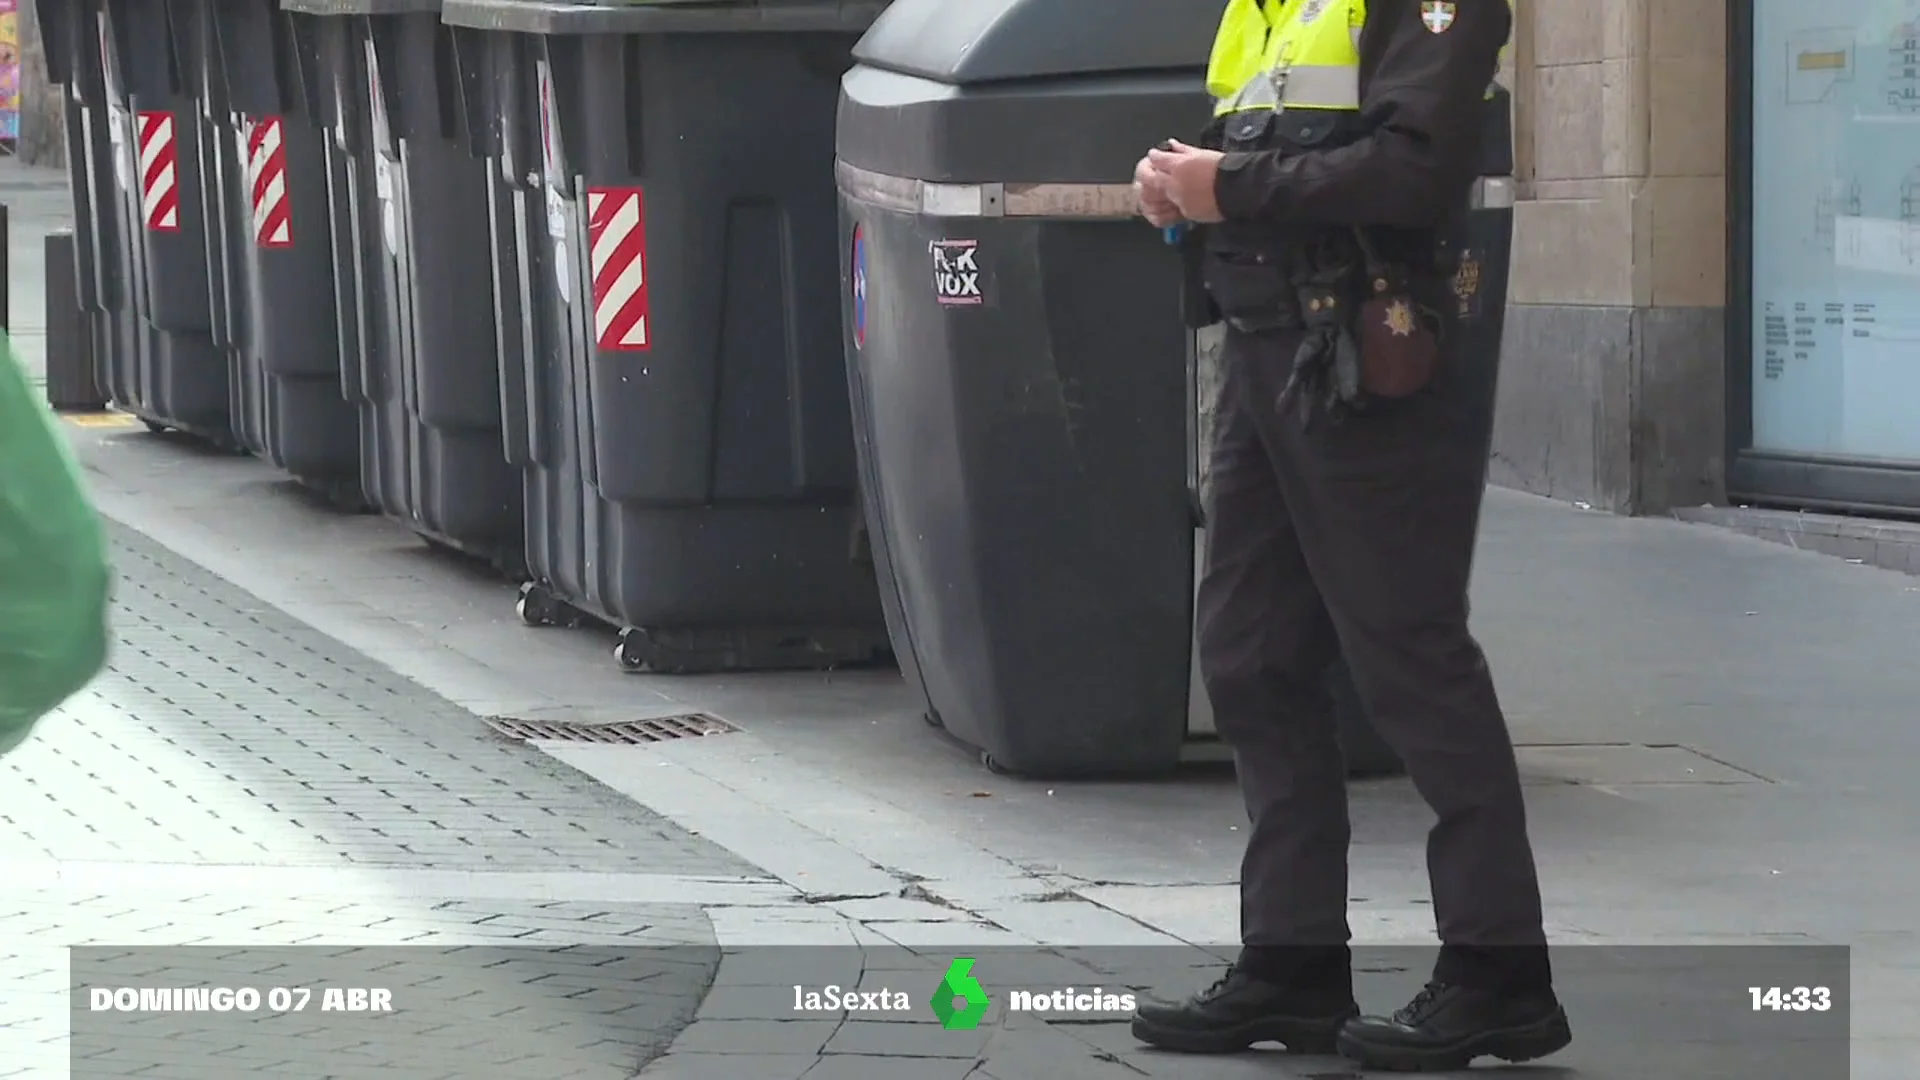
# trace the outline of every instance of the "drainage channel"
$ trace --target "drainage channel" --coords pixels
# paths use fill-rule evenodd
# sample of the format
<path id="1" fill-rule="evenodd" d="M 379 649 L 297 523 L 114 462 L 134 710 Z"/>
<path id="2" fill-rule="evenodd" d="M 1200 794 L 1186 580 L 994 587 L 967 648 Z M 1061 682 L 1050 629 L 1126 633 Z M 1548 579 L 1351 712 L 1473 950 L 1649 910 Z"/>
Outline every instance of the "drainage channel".
<path id="1" fill-rule="evenodd" d="M 517 741 L 534 741 L 636 745 L 736 733 L 738 728 L 717 717 L 702 713 L 686 714 L 607 723 L 529 720 L 503 717 L 486 717 L 486 723 L 499 734 Z"/>

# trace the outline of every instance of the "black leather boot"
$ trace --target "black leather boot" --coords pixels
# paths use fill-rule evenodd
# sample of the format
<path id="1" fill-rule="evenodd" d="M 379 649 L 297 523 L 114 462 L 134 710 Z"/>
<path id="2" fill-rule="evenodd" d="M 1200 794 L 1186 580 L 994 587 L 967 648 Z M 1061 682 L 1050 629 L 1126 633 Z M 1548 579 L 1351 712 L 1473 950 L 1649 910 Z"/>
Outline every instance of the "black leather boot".
<path id="1" fill-rule="evenodd" d="M 1492 1057 L 1517 1064 L 1557 1053 L 1573 1040 L 1567 1015 L 1551 990 L 1492 990 L 1432 982 L 1405 1007 L 1389 1017 L 1366 1016 L 1350 1021 L 1337 1036 L 1338 1053 L 1365 1068 L 1389 1071 L 1432 1072 L 1464 1069 L 1478 1057 Z"/>
<path id="2" fill-rule="evenodd" d="M 1159 1049 L 1196 1054 L 1228 1054 L 1246 1051 L 1259 1042 L 1279 1043 L 1295 1054 L 1332 1054 L 1342 1025 L 1360 1013 L 1352 992 L 1351 973 L 1309 981 L 1274 982 L 1255 976 L 1237 964 L 1212 986 L 1181 1003 L 1147 1003 L 1138 1007 L 1130 1027 L 1135 1038 Z"/>

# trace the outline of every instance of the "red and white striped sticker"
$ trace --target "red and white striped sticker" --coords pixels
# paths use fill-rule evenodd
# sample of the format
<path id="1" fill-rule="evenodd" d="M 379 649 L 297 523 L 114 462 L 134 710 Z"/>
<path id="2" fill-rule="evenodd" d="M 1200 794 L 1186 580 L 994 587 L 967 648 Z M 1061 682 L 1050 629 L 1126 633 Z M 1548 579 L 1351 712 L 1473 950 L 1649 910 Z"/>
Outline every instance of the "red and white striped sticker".
<path id="1" fill-rule="evenodd" d="M 177 153 L 174 115 L 169 112 L 146 111 L 138 113 L 138 134 L 139 160 L 142 179 L 142 209 L 146 227 L 150 231 L 171 232 L 179 230 L 179 195 L 177 187 Z"/>
<path id="2" fill-rule="evenodd" d="M 282 139 L 282 121 L 278 116 L 248 120 L 245 133 L 247 166 L 246 173 L 251 191 L 252 223 L 256 245 L 268 249 L 290 248 L 293 243 L 285 148 Z"/>
<path id="3" fill-rule="evenodd" d="M 641 187 L 589 188 L 588 199 L 594 317 L 597 346 L 602 351 L 644 351 L 650 348 L 648 324 L 649 303 L 646 273 L 644 196 Z"/>

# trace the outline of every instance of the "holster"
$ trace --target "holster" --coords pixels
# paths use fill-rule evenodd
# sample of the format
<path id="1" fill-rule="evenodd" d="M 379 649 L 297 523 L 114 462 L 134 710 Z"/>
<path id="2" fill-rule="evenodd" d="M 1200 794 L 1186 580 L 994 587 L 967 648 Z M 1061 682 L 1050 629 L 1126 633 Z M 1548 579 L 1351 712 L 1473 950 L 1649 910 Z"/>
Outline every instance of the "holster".
<path id="1" fill-rule="evenodd" d="M 1359 305 L 1353 331 L 1358 340 L 1358 387 L 1368 395 L 1385 399 L 1407 398 L 1423 390 L 1433 381 L 1440 363 L 1441 316 L 1420 304 L 1411 286 L 1410 275 L 1405 264 L 1382 259 L 1362 228 L 1352 231 L 1366 268 L 1366 295 Z"/>

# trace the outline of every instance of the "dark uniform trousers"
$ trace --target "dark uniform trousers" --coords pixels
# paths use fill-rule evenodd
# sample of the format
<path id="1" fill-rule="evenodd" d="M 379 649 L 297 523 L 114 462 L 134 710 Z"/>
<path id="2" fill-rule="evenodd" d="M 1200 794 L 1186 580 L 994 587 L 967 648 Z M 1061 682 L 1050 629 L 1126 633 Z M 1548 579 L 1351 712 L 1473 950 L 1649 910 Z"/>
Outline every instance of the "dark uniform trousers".
<path id="1" fill-rule="evenodd" d="M 1349 827 L 1343 762 L 1329 688 L 1328 669 L 1343 653 L 1372 722 L 1404 761 L 1415 787 L 1439 818 L 1428 837 L 1428 866 L 1442 952 L 1436 979 L 1465 985 L 1518 986 L 1549 981 L 1540 896 L 1512 743 L 1483 653 L 1468 629 L 1468 587 L 1486 468 L 1486 423 L 1476 421 L 1470 381 L 1453 368 L 1417 397 L 1376 405 L 1365 414 L 1302 424 L 1296 403 L 1280 404 L 1299 336 L 1229 331 L 1212 459 L 1206 564 L 1196 606 L 1202 670 L 1220 734 L 1233 750 L 1252 827 L 1242 869 L 1243 957 L 1310 957 L 1346 965 Z"/>

